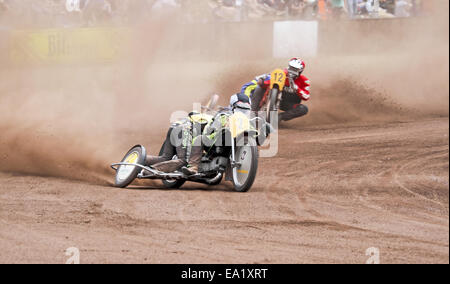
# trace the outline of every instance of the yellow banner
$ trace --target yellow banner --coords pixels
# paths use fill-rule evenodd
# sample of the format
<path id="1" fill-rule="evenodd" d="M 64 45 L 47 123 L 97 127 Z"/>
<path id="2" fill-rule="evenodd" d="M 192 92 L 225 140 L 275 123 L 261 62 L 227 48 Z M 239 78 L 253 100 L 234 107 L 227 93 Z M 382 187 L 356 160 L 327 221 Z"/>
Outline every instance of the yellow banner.
<path id="1" fill-rule="evenodd" d="M 123 50 L 125 39 L 129 34 L 125 29 L 93 28 L 85 28 L 81 29 L 58 29 L 35 31 L 15 31 L 11 33 L 10 58 L 15 63 L 61 63 L 65 64 L 78 63 L 92 63 L 112 61 L 117 60 Z"/>

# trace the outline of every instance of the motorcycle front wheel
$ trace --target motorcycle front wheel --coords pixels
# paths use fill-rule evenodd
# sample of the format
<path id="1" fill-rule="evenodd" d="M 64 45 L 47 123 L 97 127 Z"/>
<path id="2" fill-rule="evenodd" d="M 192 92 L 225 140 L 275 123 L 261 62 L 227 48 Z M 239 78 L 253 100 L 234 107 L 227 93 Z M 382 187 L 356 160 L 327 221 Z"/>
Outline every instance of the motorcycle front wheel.
<path id="1" fill-rule="evenodd" d="M 252 137 L 243 137 L 237 141 L 236 145 L 236 149 L 235 158 L 238 165 L 237 167 L 233 168 L 233 181 L 234 187 L 237 192 L 248 192 L 253 185 L 256 178 L 257 170 L 258 168 L 259 154 L 256 140 Z"/>
<path id="2" fill-rule="evenodd" d="M 278 100 L 279 90 L 275 88 L 273 88 L 270 92 L 269 94 L 268 103 L 266 111 L 266 121 L 270 124 L 272 124 L 273 123 L 275 119 L 273 118 L 278 117 L 279 110 L 278 109 Z"/>

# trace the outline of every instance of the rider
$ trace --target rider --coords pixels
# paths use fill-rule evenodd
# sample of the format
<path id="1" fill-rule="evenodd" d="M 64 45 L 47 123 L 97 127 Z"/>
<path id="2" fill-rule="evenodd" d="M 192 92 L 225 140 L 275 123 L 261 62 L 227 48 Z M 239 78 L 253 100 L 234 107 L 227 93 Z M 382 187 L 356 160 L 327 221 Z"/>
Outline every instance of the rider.
<path id="1" fill-rule="evenodd" d="M 146 166 L 149 166 L 158 171 L 169 173 L 174 172 L 182 167 L 187 165 L 187 154 L 191 146 L 192 136 L 195 135 L 195 129 L 203 127 L 207 124 L 208 118 L 203 114 L 195 112 L 191 112 L 188 117 L 185 118 L 172 124 L 168 131 L 167 135 L 159 156 L 146 156 Z M 177 159 L 174 159 L 175 155 Z"/>
<path id="2" fill-rule="evenodd" d="M 218 137 L 217 136 L 221 131 L 222 129 L 226 127 L 228 121 L 227 117 L 230 116 L 235 108 L 238 107 L 250 110 L 251 106 L 251 101 L 249 97 L 243 94 L 236 94 L 231 97 L 230 102 L 229 108 L 224 109 L 216 114 L 214 118 L 207 124 L 202 133 L 203 134 L 195 137 L 192 142 L 191 155 L 189 161 L 189 165 L 182 168 L 183 173 L 188 176 L 192 176 L 198 174 L 199 170 L 199 166 L 202 158 L 204 148 L 209 146 L 213 146 Z"/>
<path id="3" fill-rule="evenodd" d="M 283 71 L 287 74 L 285 86 L 279 108 L 285 112 L 279 114 L 279 121 L 288 121 L 308 114 L 309 110 L 307 106 L 301 103 L 304 101 L 308 101 L 310 98 L 310 80 L 302 74 L 306 66 L 303 60 L 296 58 L 292 58 L 289 62 L 289 67 Z M 259 111 L 261 107 L 261 102 L 270 85 L 270 74 L 265 74 L 255 78 L 253 81 L 243 86 L 241 93 L 249 96 L 252 100 L 252 111 Z M 294 84 L 292 87 L 290 83 L 291 79 Z"/>
<path id="4" fill-rule="evenodd" d="M 247 95 L 248 97 L 252 97 L 253 94 L 258 86 L 258 85 L 262 85 L 264 81 L 269 80 L 270 80 L 270 74 L 265 74 L 255 77 L 255 79 L 248 83 L 243 86 L 241 90 L 241 93 Z"/>

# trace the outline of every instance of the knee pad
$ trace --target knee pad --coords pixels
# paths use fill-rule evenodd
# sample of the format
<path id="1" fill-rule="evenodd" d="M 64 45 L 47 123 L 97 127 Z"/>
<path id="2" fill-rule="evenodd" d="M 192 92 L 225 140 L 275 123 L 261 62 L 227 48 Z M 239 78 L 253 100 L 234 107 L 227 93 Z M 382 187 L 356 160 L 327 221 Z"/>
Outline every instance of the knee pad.
<path id="1" fill-rule="evenodd" d="M 309 109 L 306 105 L 302 105 L 302 104 L 300 105 L 295 109 L 297 114 L 299 114 L 301 116 L 307 115 L 309 113 Z"/>
<path id="2" fill-rule="evenodd" d="M 307 114 L 308 114 L 309 110 L 305 105 L 298 105 L 298 106 L 281 114 L 280 116 L 280 120 L 287 121 L 304 116 Z"/>

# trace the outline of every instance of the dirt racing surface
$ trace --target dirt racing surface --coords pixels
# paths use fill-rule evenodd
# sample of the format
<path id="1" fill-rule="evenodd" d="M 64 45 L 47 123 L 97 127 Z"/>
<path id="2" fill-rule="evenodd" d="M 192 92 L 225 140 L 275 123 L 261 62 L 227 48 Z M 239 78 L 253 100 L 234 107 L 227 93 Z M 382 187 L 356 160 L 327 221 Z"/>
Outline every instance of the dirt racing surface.
<path id="1" fill-rule="evenodd" d="M 194 102 L 203 102 L 216 92 L 221 95 L 221 105 L 228 105 L 229 97 L 256 76 L 286 66 L 287 59 L 260 58 L 255 47 L 268 41 L 261 37 L 250 47 L 247 34 L 253 34 L 255 25 L 201 25 L 202 34 L 191 33 L 196 27 L 178 27 L 166 22 L 136 27 L 127 57 L 107 64 L 80 62 L 72 65 L 56 64 L 5 65 L 7 52 L 0 53 L 0 263 L 67 263 L 67 248 L 79 248 L 81 263 L 364 263 L 370 258 L 365 252 L 376 252 L 381 263 L 449 263 L 449 78 L 448 1 L 440 1 L 447 5 L 440 16 L 417 19 L 379 21 L 332 23 L 319 35 L 329 46 L 312 58 L 305 58 L 308 66 L 304 74 L 312 80 L 312 94 L 308 116 L 280 125 L 278 154 L 271 158 L 261 158 L 255 184 L 248 193 L 235 193 L 231 184 L 225 182 L 215 188 L 189 183 L 179 190 L 164 190 L 160 182 L 138 181 L 126 189 L 113 188 L 114 173 L 108 165 L 120 161 L 132 145 L 143 144 L 151 154 L 157 154 L 170 124 L 169 119 L 176 111 L 190 112 Z M 218 31 L 231 37 L 208 39 Z M 212 52 L 205 59 L 202 50 Z"/>
<path id="2" fill-rule="evenodd" d="M 130 187 L 126 190 L 61 179 L 7 174 L 0 174 L 0 263 L 65 263 L 65 250 L 70 247 L 79 247 L 81 263 L 366 263 L 366 249 L 374 247 L 379 249 L 381 263 L 448 263 L 449 255 L 449 171 L 448 117 L 417 121 L 331 125 L 324 127 L 305 127 L 301 132 L 288 126 L 281 130 L 280 153 L 276 158 L 262 159 L 257 180 L 251 192 L 242 194 L 233 192 L 231 185 L 224 184 L 213 189 L 190 184 L 181 190 L 163 190 L 157 184 Z"/>

